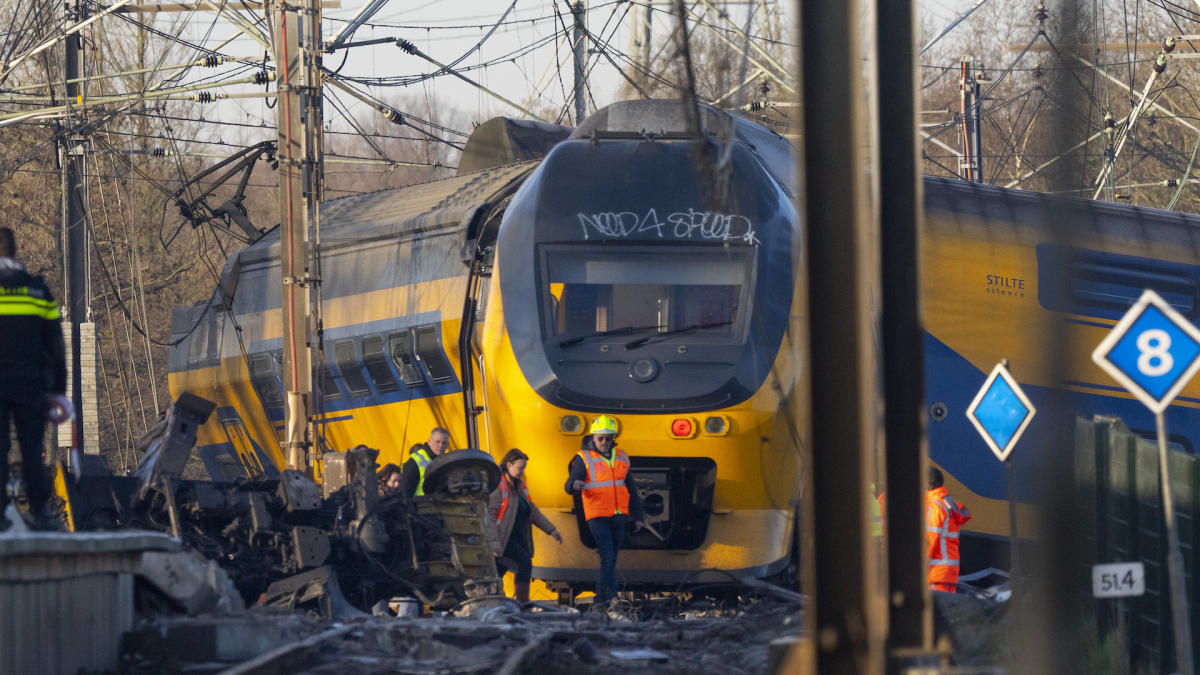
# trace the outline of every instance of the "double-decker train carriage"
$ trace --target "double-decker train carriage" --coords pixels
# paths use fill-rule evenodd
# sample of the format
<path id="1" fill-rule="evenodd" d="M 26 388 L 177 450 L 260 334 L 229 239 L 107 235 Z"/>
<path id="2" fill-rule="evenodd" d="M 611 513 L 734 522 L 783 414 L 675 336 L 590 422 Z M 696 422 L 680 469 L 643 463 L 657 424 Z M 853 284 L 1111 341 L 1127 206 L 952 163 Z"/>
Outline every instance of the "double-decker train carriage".
<path id="1" fill-rule="evenodd" d="M 611 105 L 584 122 L 540 160 L 490 165 L 540 154 L 534 136 L 562 139 L 563 130 L 509 122 L 477 143 L 469 163 L 476 171 L 440 181 L 335 200 L 322 205 L 323 358 L 314 358 L 314 410 L 323 450 L 345 450 L 361 444 L 380 449 L 379 463 L 398 462 L 437 425 L 450 429 L 452 447 L 478 447 L 497 457 L 518 446 L 531 457 L 528 479 L 532 498 L 563 532 L 579 532 L 563 545 L 538 540 L 534 576 L 570 588 L 590 585 L 596 564 L 580 507 L 563 491 L 567 466 L 593 417 L 605 412 L 620 423 L 619 445 L 632 456 L 633 478 L 645 499 L 649 529 L 631 537 L 619 569 L 625 584 L 673 584 L 785 573 L 793 556 L 800 478 L 800 421 L 791 418 L 806 390 L 794 337 L 804 326 L 802 285 L 798 281 L 801 229 L 792 203 L 790 146 L 783 138 L 751 122 L 703 106 L 697 123 L 678 102 L 637 101 Z M 231 257 L 211 302 L 176 312 L 172 331 L 184 341 L 171 352 L 171 387 L 217 401 L 216 412 L 200 432 L 196 448 L 214 477 L 273 475 L 285 464 L 279 449 L 283 419 L 278 236 L 270 236 Z"/>
<path id="2" fill-rule="evenodd" d="M 1151 412 L 1090 360 L 1091 353 L 1146 288 L 1152 288 L 1190 321 L 1200 319 L 1200 217 L 1129 205 L 1057 197 L 930 177 L 925 180 L 926 223 L 923 241 L 923 317 L 926 333 L 925 376 L 930 458 L 944 469 L 951 494 L 970 507 L 975 516 L 964 528 L 963 566 L 979 569 L 1003 558 L 1009 527 L 1005 471 L 963 414 L 994 364 L 1009 358 L 1011 371 L 1036 407 L 1046 409 L 1051 389 L 1066 389 L 1069 411 L 1084 415 L 1115 415 L 1144 437 L 1155 438 L 1155 421 Z M 1033 536 L 1037 460 L 1027 453 L 1054 451 L 1070 462 L 1071 448 L 1049 448 L 1027 443 L 1013 451 L 1021 536 Z M 1200 447 L 1200 383 L 1192 382 L 1165 412 L 1172 447 L 1191 453 Z M 1069 362 L 1057 365 L 1067 382 L 1052 382 L 1044 331 L 1057 322 L 1068 346 Z M 1033 426 L 1064 423 L 1039 413 Z M 1051 217 L 1064 242 L 1050 238 Z"/>

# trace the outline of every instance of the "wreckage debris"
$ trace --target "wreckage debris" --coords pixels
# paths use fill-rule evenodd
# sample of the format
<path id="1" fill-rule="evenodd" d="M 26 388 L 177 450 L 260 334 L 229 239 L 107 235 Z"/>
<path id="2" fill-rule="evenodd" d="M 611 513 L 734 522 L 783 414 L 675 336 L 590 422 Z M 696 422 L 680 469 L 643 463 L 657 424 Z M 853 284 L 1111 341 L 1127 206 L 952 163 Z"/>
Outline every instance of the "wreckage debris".
<path id="1" fill-rule="evenodd" d="M 771 640 L 801 633 L 798 606 L 767 601 L 744 610 L 737 619 L 665 619 L 635 622 L 614 622 L 603 614 L 572 611 L 502 613 L 486 621 L 481 613 L 468 620 L 447 616 L 418 619 L 366 617 L 332 624 L 292 613 L 253 609 L 239 617 L 147 620 L 127 637 L 122 672 L 137 673 L 195 671 L 203 666 L 231 673 L 274 672 L 343 674 L 347 668 L 366 673 L 593 673 L 619 668 L 625 673 L 688 673 L 704 672 L 765 673 Z"/>
<path id="2" fill-rule="evenodd" d="M 285 470 L 268 479 L 260 467 L 243 467 L 252 480 L 187 480 L 180 478 L 201 427 L 215 407 L 211 402 L 185 392 L 176 400 L 157 426 L 137 443 L 146 455 L 133 476 L 115 476 L 95 462 L 80 462 L 62 483 L 69 521 L 75 530 L 152 529 L 180 538 L 185 548 L 221 565 L 245 603 L 309 610 L 327 619 L 341 620 L 369 614 L 380 603 L 402 597 L 443 612 L 470 600 L 474 611 L 492 607 L 485 598 L 502 595 L 494 559 L 487 544 L 486 497 L 499 481 L 499 469 L 488 454 L 474 449 L 441 454 L 427 469 L 427 497 L 379 496 L 376 480 L 376 450 L 364 446 L 323 456 L 323 483 L 319 485 L 301 471 Z M 200 602 L 195 598 L 174 598 L 186 607 Z"/>
<path id="3" fill-rule="evenodd" d="M 472 449 L 441 454 L 426 469 L 426 497 L 380 496 L 376 482 L 376 451 L 363 446 L 324 456 L 321 485 L 299 471 L 246 472 L 255 479 L 193 480 L 181 478 L 198 427 L 212 410 L 201 398 L 184 396 L 170 409 L 154 432 L 140 442 L 149 458 L 134 476 L 114 476 L 95 462 L 80 463 L 62 495 L 75 530 L 148 529 L 176 536 L 184 550 L 143 555 L 135 587 L 139 624 L 125 636 L 121 672 L 191 671 L 344 673 L 347 666 L 362 672 L 587 673 L 617 667 L 630 672 L 762 672 L 767 664 L 769 639 L 800 632 L 801 595 L 762 581 L 738 580 L 667 594 L 624 593 L 621 602 L 592 609 L 582 597 L 577 608 L 542 602 L 519 604 L 505 596 L 488 543 L 486 496 L 499 480 L 499 469 L 488 454 Z"/>

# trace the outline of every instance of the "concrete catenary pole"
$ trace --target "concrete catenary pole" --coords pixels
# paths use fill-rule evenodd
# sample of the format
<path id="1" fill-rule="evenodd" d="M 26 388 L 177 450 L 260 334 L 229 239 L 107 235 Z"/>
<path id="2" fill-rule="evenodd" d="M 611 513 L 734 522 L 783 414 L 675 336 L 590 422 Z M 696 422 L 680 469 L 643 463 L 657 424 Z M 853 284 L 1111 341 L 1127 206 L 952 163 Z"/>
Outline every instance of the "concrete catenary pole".
<path id="1" fill-rule="evenodd" d="M 576 125 L 580 124 L 586 115 L 585 87 L 586 81 L 586 53 L 585 30 L 585 10 L 582 0 L 577 0 L 572 8 L 573 24 L 574 94 L 575 118 Z"/>
<path id="2" fill-rule="evenodd" d="M 85 205 L 87 204 L 85 138 L 79 131 L 83 119 L 69 117 L 60 139 L 62 170 L 63 229 L 65 289 L 70 327 L 71 398 L 75 411 L 72 427 L 74 448 L 84 453 L 84 414 L 81 324 L 88 321 L 88 242 Z M 81 103 L 80 77 L 84 69 L 84 51 L 80 48 L 81 34 L 76 32 L 65 38 L 64 77 L 65 81 L 67 105 L 72 106 Z M 85 3 L 77 1 L 67 4 L 67 24 L 71 25 L 83 20 L 87 11 Z"/>

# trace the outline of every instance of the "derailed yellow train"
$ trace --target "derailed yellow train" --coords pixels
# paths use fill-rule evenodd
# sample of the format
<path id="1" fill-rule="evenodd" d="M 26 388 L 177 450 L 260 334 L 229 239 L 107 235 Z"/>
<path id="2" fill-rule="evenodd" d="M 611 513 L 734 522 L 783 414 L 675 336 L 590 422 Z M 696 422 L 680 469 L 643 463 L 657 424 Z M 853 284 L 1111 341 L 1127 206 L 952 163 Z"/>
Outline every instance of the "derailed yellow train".
<path id="1" fill-rule="evenodd" d="M 336 200 L 322 205 L 323 348 L 314 373 L 319 452 L 365 445 L 381 450 L 379 462 L 398 462 L 437 425 L 450 429 L 453 447 L 479 447 L 497 458 L 514 446 L 530 454 L 530 494 L 561 531 L 579 533 L 560 547 L 537 530 L 534 575 L 565 591 L 590 586 L 596 561 L 580 510 L 563 489 L 567 465 L 596 414 L 615 415 L 654 531 L 633 534 L 618 568 L 623 584 L 657 586 L 754 576 L 794 575 L 805 422 L 792 414 L 808 408 L 802 340 L 808 330 L 802 262 L 803 229 L 792 204 L 791 145 L 753 123 L 704 107 L 698 133 L 678 103 L 641 101 L 611 105 L 573 129 L 498 119 L 473 134 L 458 177 Z M 963 534 L 963 569 L 1002 565 L 1008 528 L 1005 473 L 963 414 L 993 365 L 1004 357 L 1036 405 L 1056 386 L 1068 390 L 1075 413 L 1120 415 L 1135 430 L 1152 433 L 1153 417 L 1086 358 L 1144 288 L 1154 288 L 1192 321 L 1200 318 L 1200 218 L 1121 205 L 1050 198 L 1032 193 L 926 178 L 922 297 L 930 458 L 945 470 L 952 493 L 976 513 Z M 198 452 L 217 479 L 276 475 L 285 462 L 279 449 L 283 420 L 278 236 L 269 236 L 232 257 L 210 302 L 175 311 L 170 366 L 172 394 L 186 390 L 219 403 L 199 434 Z M 1166 412 L 1174 445 L 1192 453 L 1200 443 L 1200 383 L 1192 383 Z M 1050 382 L 1041 343 L 1046 319 L 1061 322 L 1075 355 L 1066 384 Z M 1035 466 L 1017 450 L 1018 502 L 1032 503 Z M 1051 218 L 1069 218 L 1069 244 L 1048 242 Z"/>
<path id="2" fill-rule="evenodd" d="M 467 146 L 493 144 L 471 158 L 477 171 L 430 183 L 335 200 L 322 205 L 323 354 L 314 370 L 319 452 L 367 445 L 381 450 L 379 462 L 398 462 L 437 425 L 450 429 L 452 447 L 479 447 L 497 458 L 514 446 L 530 455 L 530 495 L 562 532 L 579 532 L 560 547 L 537 531 L 534 576 L 568 590 L 586 587 L 594 580 L 595 558 L 580 509 L 563 490 L 566 468 L 592 418 L 604 412 L 617 418 L 652 530 L 632 535 L 618 570 L 626 585 L 658 585 L 794 573 L 802 427 L 789 411 L 804 408 L 801 364 L 791 337 L 804 330 L 802 284 L 797 283 L 802 232 L 792 201 L 790 145 L 783 138 L 747 121 L 704 107 L 697 130 L 678 102 L 639 101 L 610 105 L 573 130 L 500 120 L 502 134 L 481 129 Z M 171 332 L 182 341 L 169 355 L 172 394 L 186 390 L 219 403 L 200 433 L 196 449 L 212 475 L 222 480 L 275 475 L 285 462 L 279 449 L 283 420 L 278 236 L 270 236 L 232 256 L 209 303 L 176 311 Z M 477 155 L 514 159 L 536 155 L 538 142 L 554 146 L 543 159 L 505 163 L 477 161 Z"/>

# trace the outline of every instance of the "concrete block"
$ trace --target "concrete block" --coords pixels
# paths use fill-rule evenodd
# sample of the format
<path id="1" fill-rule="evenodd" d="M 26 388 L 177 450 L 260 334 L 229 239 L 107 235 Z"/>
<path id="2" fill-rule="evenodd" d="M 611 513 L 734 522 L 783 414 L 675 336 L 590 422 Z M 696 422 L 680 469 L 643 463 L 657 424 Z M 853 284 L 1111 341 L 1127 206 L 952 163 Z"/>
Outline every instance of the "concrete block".
<path id="1" fill-rule="evenodd" d="M 195 552 L 164 552 L 150 551 L 142 554 L 138 575 L 176 601 L 191 616 L 207 613 L 222 615 L 245 612 L 244 602 L 226 573 L 215 561 L 206 559 Z"/>
<path id="2" fill-rule="evenodd" d="M 120 636 L 133 625 L 133 573 L 144 550 L 177 550 L 179 541 L 158 533 L 133 532 L 76 534 L 54 533 L 11 533 L 0 534 L 0 658 L 0 675 L 21 675 L 33 673 L 72 675 L 81 671 L 112 671 L 118 664 Z"/>

